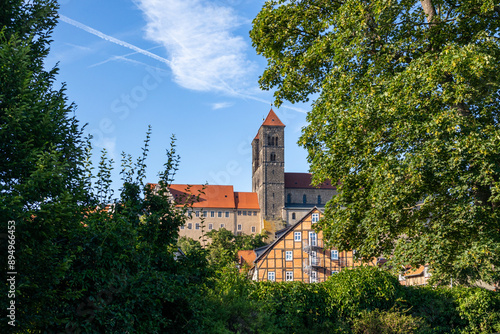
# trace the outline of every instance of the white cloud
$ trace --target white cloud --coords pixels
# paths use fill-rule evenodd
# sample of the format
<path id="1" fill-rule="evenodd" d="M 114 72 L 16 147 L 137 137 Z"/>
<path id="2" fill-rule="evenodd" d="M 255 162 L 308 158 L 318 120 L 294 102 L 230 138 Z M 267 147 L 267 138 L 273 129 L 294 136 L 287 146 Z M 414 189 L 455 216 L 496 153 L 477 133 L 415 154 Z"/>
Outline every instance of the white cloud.
<path id="1" fill-rule="evenodd" d="M 213 103 L 211 106 L 213 111 L 214 110 L 215 110 L 227 108 L 232 106 L 233 104 L 234 103 L 226 102 L 220 102 L 218 103 Z"/>
<path id="2" fill-rule="evenodd" d="M 231 94 L 236 94 L 236 90 L 243 87 L 249 74 L 253 69 L 255 65 L 248 60 L 245 53 L 249 46 L 241 36 L 237 36 L 232 32 L 241 24 L 240 19 L 231 8 L 215 4 L 205 0 L 136 0 L 137 5 L 144 13 L 147 21 L 146 32 L 147 38 L 164 46 L 169 54 L 170 66 L 174 75 L 174 80 L 183 87 L 194 90 L 205 91 L 220 91 Z"/>

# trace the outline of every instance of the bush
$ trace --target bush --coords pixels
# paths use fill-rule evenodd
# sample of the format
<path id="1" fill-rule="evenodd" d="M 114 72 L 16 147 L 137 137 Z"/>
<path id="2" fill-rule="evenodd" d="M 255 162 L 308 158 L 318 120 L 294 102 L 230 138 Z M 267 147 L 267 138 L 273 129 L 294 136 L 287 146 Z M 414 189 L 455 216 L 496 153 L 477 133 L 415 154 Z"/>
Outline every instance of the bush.
<path id="1" fill-rule="evenodd" d="M 461 318 L 466 321 L 468 325 L 462 332 L 465 333 L 493 333 L 500 332 L 500 297 L 498 293 L 479 288 L 469 288 L 457 287 L 452 289 L 452 291 L 458 305 L 457 308 Z"/>
<path id="2" fill-rule="evenodd" d="M 362 313 L 360 317 L 353 320 L 352 332 L 356 334 L 398 334 L 423 333 L 428 330 L 428 326 L 423 319 L 399 312 L 383 311 L 376 310 L 368 312 L 368 311 L 362 311 Z"/>
<path id="3" fill-rule="evenodd" d="M 394 307 L 398 301 L 401 301 L 404 295 L 403 288 L 392 274 L 375 267 L 360 267 L 350 270 L 345 270 L 336 275 L 332 276 L 324 284 L 328 298 L 326 305 L 329 314 L 333 316 L 337 314 L 342 318 L 351 319 L 361 316 L 364 311 L 370 311 L 378 309 L 383 310 L 388 310 Z"/>
<path id="4" fill-rule="evenodd" d="M 404 289 L 405 293 L 404 302 L 405 309 L 408 309 L 412 316 L 419 317 L 423 319 L 432 326 L 432 333 L 449 333 L 458 328 L 462 328 L 466 326 L 466 322 L 461 318 L 457 309 L 457 304 L 452 292 L 452 289 L 440 287 L 441 288 L 428 287 L 415 287 L 409 286 Z"/>

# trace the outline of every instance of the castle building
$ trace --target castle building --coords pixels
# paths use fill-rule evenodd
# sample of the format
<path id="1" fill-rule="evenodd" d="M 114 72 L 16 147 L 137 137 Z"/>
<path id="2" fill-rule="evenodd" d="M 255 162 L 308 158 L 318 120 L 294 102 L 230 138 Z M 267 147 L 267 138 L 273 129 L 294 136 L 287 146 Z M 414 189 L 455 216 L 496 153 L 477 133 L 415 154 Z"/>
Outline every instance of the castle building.
<path id="1" fill-rule="evenodd" d="M 252 192 L 235 192 L 232 185 L 200 185 L 172 184 L 169 189 L 173 200 L 181 203 L 180 199 L 191 196 L 198 196 L 198 200 L 194 202 L 192 211 L 186 224 L 180 228 L 180 236 L 186 236 L 197 240 L 203 233 L 215 229 L 224 228 L 237 233 L 251 234 L 260 233 L 263 229 L 272 234 L 285 227 L 293 225 L 299 221 L 314 207 L 322 209 L 325 205 L 336 193 L 336 188 L 328 181 L 318 186 L 311 186 L 311 173 L 295 173 L 285 172 L 285 126 L 278 117 L 275 112 L 271 109 L 258 131 L 256 136 L 252 142 Z"/>
<path id="2" fill-rule="evenodd" d="M 324 208 L 325 204 L 336 194 L 336 187 L 327 181 L 317 186 L 311 186 L 312 177 L 310 173 L 295 173 L 285 172 L 284 125 L 272 109 L 260 127 L 256 136 L 252 142 L 252 191 L 257 193 L 263 219 L 271 221 L 281 220 L 288 226 L 297 222 L 307 214 L 313 207 Z"/>

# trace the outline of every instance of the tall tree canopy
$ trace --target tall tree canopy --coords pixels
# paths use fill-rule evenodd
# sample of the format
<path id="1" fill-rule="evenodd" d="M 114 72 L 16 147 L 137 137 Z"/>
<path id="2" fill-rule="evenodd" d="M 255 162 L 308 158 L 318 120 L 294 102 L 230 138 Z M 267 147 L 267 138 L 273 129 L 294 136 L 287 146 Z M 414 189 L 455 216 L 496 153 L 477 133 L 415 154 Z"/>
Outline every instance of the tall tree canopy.
<path id="1" fill-rule="evenodd" d="M 320 225 L 329 241 L 342 249 L 357 249 L 359 255 L 367 258 L 384 254 L 391 257 L 395 266 L 431 264 L 435 279 L 444 282 L 452 278 L 464 283 L 476 280 L 499 281 L 500 253 L 500 102 L 499 98 L 500 76 L 500 6 L 497 0 L 430 0 L 414 1 L 406 0 L 342 1 L 320 0 L 274 0 L 267 2 L 254 21 L 251 36 L 257 51 L 268 59 L 268 65 L 259 82 L 264 89 L 276 88 L 276 103 L 305 101 L 312 95 L 316 98 L 299 142 L 308 150 L 308 157 L 316 182 L 328 178 L 338 181 L 339 195 L 328 203 L 325 216 Z"/>

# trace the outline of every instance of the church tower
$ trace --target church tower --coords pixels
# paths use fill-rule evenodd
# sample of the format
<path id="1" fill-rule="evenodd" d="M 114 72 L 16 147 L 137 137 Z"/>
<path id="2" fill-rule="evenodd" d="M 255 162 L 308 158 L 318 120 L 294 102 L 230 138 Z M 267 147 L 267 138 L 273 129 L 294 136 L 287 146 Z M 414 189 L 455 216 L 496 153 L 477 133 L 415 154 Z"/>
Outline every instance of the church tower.
<path id="1" fill-rule="evenodd" d="M 284 205 L 285 182 L 284 169 L 284 130 L 285 126 L 277 116 L 272 108 L 260 128 L 256 136 L 252 142 L 252 191 L 257 193 L 262 215 L 265 220 L 278 220 L 282 219 L 282 212 Z"/>

